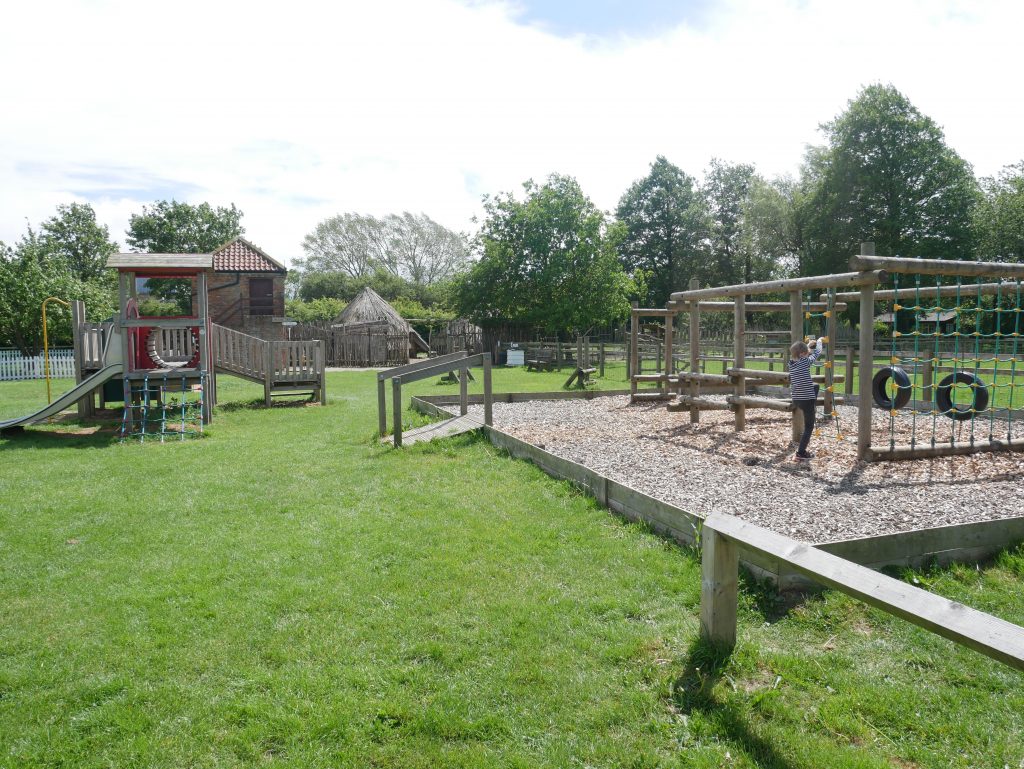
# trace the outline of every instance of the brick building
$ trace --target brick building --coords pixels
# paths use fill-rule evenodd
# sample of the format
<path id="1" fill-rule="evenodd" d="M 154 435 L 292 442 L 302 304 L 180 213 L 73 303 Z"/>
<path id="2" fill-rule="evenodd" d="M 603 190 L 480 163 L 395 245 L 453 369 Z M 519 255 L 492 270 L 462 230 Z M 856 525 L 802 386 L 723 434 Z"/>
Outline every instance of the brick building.
<path id="1" fill-rule="evenodd" d="M 213 272 L 208 281 L 209 310 L 212 322 L 264 339 L 281 340 L 286 338 L 284 300 L 286 268 L 255 245 L 240 237 L 214 250 L 213 255 Z"/>

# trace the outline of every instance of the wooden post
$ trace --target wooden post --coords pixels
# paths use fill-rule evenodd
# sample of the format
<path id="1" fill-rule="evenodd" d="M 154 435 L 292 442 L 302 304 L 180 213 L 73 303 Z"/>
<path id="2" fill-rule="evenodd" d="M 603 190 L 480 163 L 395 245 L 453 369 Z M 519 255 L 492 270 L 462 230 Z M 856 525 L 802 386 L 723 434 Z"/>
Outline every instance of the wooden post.
<path id="1" fill-rule="evenodd" d="M 873 371 L 874 283 L 866 283 L 860 289 L 859 370 L 858 394 L 859 398 L 858 411 L 858 459 L 865 460 L 869 458 L 871 439 L 872 396 L 871 392 Z M 874 255 L 874 243 L 861 243 L 861 255 Z"/>
<path id="2" fill-rule="evenodd" d="M 578 335 L 576 345 L 576 367 L 578 371 L 584 368 L 584 343 L 582 335 Z"/>
<path id="3" fill-rule="evenodd" d="M 210 359 L 210 343 L 209 334 L 210 326 L 208 304 L 207 274 L 204 270 L 198 274 L 197 282 L 198 294 L 199 335 L 200 356 L 199 366 L 204 378 L 201 383 L 202 396 L 202 417 L 204 422 L 208 424 L 212 422 L 213 392 L 213 385 L 214 367 Z"/>
<path id="4" fill-rule="evenodd" d="M 605 375 L 605 344 L 603 341 L 599 343 L 599 375 L 602 379 Z"/>
<path id="5" fill-rule="evenodd" d="M 691 302 L 689 317 L 689 345 L 690 373 L 697 373 L 700 365 L 700 312 L 697 302 Z M 689 390 L 689 396 L 693 399 L 699 398 L 699 382 L 691 380 Z M 697 407 L 690 407 L 690 422 L 694 424 L 699 423 L 700 411 Z M 688 283 L 691 290 L 699 287 L 699 280 L 693 276 Z"/>
<path id="6" fill-rule="evenodd" d="M 465 416 L 468 412 L 468 390 L 469 370 L 468 367 L 462 369 L 458 372 L 460 388 L 459 390 L 460 404 L 460 415 Z"/>
<path id="7" fill-rule="evenodd" d="M 581 368 L 590 368 L 591 355 L 590 348 L 590 340 L 589 336 L 584 336 L 584 355 L 583 360 L 580 365 Z"/>
<path id="8" fill-rule="evenodd" d="M 824 410 L 826 416 L 832 415 L 835 407 L 834 392 L 835 369 L 837 358 L 836 354 L 837 346 L 837 319 L 834 307 L 834 289 L 829 289 L 829 294 L 831 299 L 829 312 L 829 316 L 826 320 L 826 329 L 828 356 L 825 377 Z"/>
<path id="9" fill-rule="evenodd" d="M 701 615 L 700 624 L 702 637 L 713 645 L 728 648 L 735 647 L 737 624 L 738 578 L 738 551 L 735 543 L 727 539 L 712 529 L 704 527 L 701 538 L 702 546 Z"/>
<path id="10" fill-rule="evenodd" d="M 639 305 L 637 301 L 632 301 L 629 346 L 629 372 L 631 397 L 637 393 L 637 383 L 635 378 L 639 371 L 638 328 L 638 319 L 637 310 Z"/>
<path id="11" fill-rule="evenodd" d="M 932 392 L 932 388 L 934 373 L 934 365 L 932 359 L 924 359 L 922 367 L 922 390 L 923 396 L 927 403 L 932 404 L 934 397 Z"/>
<path id="12" fill-rule="evenodd" d="M 738 368 L 745 368 L 745 297 L 741 295 L 735 298 L 734 313 L 734 366 Z M 736 431 L 745 431 L 745 406 L 740 402 L 734 405 L 735 427 Z M 744 376 L 736 376 L 734 394 L 738 397 L 744 397 L 746 390 L 746 380 Z"/>
<path id="13" fill-rule="evenodd" d="M 855 349 L 853 346 L 849 346 L 846 351 L 846 364 L 844 388 L 845 394 L 849 395 L 853 393 L 854 369 L 854 363 Z"/>
<path id="14" fill-rule="evenodd" d="M 562 344 L 559 338 L 556 337 L 556 358 L 555 365 L 556 369 L 560 370 L 562 366 Z"/>
<path id="15" fill-rule="evenodd" d="M 75 381 L 76 385 L 82 381 L 84 364 L 83 331 L 81 327 L 85 322 L 85 303 L 80 300 L 73 300 L 71 304 L 72 321 L 73 348 L 75 371 Z M 79 417 L 89 418 L 93 417 L 93 395 L 91 393 L 78 401 L 76 405 Z"/>
<path id="16" fill-rule="evenodd" d="M 317 340 L 317 346 L 316 350 L 317 360 L 317 364 L 320 380 L 320 401 L 321 405 L 327 405 L 326 386 L 326 352 L 324 340 Z"/>
<path id="17" fill-rule="evenodd" d="M 273 341 L 266 341 L 264 344 L 264 365 L 265 369 L 264 373 L 265 405 L 269 408 L 272 404 L 272 394 L 273 370 L 274 366 L 273 361 Z"/>
<path id="18" fill-rule="evenodd" d="M 803 311 L 800 291 L 795 290 L 790 293 L 790 330 L 791 344 L 803 340 Z M 804 426 L 803 412 L 796 408 L 792 416 L 792 441 L 797 444 L 801 437 Z M 785 368 L 788 372 L 791 353 L 785 355 L 786 362 Z"/>
<path id="19" fill-rule="evenodd" d="M 386 392 L 384 376 L 378 375 L 377 387 L 378 409 L 378 427 L 380 438 L 386 434 L 387 428 L 386 419 L 387 421 L 386 406 Z"/>
<path id="20" fill-rule="evenodd" d="M 484 423 L 490 427 L 493 423 L 492 367 L 492 363 L 490 353 L 482 353 L 484 397 Z"/>
<path id="21" fill-rule="evenodd" d="M 402 447 L 402 409 L 401 380 L 400 376 L 392 378 L 393 400 L 393 445 L 397 448 Z"/>
<path id="22" fill-rule="evenodd" d="M 663 383 L 663 395 L 668 396 L 670 389 L 668 379 L 674 372 L 674 358 L 673 354 L 674 340 L 674 325 L 675 313 L 670 313 L 665 318 L 665 372 L 666 377 Z"/>
<path id="23" fill-rule="evenodd" d="M 119 272 L 119 307 L 120 339 L 122 350 L 123 371 L 125 375 L 123 379 L 123 397 L 125 408 L 125 429 L 129 432 L 133 431 L 134 421 L 134 412 L 132 408 L 132 400 L 131 383 L 127 375 L 134 367 L 130 346 L 128 329 L 122 326 L 127 319 L 127 305 L 130 293 L 129 283 L 134 283 L 134 272 Z"/>

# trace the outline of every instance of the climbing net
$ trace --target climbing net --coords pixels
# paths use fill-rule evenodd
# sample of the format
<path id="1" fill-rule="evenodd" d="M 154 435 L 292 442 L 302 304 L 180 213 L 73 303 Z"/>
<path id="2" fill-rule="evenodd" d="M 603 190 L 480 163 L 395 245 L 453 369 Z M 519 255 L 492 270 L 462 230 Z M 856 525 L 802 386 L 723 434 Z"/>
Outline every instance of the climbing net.
<path id="1" fill-rule="evenodd" d="M 826 421 L 831 421 L 834 427 L 834 436 L 836 440 L 845 440 L 841 424 L 840 415 L 836 408 L 837 400 L 835 385 L 835 359 L 836 341 L 828 337 L 828 321 L 835 316 L 835 289 L 828 289 L 825 309 L 815 312 L 810 309 L 810 304 L 802 293 L 801 298 L 804 319 L 803 338 L 806 343 L 822 337 L 825 347 L 825 354 L 818 359 L 817 365 L 825 370 L 825 380 L 821 390 L 824 396 L 825 415 Z M 814 433 L 815 437 L 822 437 L 822 429 L 817 427 Z"/>
<path id="2" fill-rule="evenodd" d="M 894 300 L 889 320 L 892 326 L 888 365 L 874 376 L 872 391 L 876 404 L 889 410 L 889 446 L 894 449 L 898 430 L 905 433 L 909 416 L 910 446 L 950 444 L 1013 437 L 1014 420 L 1020 421 L 1022 415 L 1015 411 L 1024 404 L 1024 382 L 1016 383 L 1016 374 L 1022 362 L 1022 281 L 983 284 L 981 277 L 971 283 L 957 277 L 954 283 L 943 283 L 942 276 L 934 276 L 934 286 L 922 284 L 922 275 L 905 276 L 902 292 L 899 273 L 893 275 Z"/>
<path id="3" fill-rule="evenodd" d="M 168 371 L 145 376 L 141 379 L 129 380 L 130 396 L 125 403 L 119 441 L 136 440 L 140 442 L 157 440 L 162 443 L 168 440 L 183 440 L 201 435 L 203 430 L 203 397 L 206 375 L 201 372 L 197 384 L 194 374 L 191 378 Z"/>

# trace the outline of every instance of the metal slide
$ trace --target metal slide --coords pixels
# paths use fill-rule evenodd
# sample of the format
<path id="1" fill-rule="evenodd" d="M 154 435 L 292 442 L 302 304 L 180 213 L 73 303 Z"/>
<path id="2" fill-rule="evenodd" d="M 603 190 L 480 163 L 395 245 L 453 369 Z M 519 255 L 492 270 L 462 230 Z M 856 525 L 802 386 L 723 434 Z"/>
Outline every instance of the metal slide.
<path id="1" fill-rule="evenodd" d="M 55 415 L 68 408 L 110 379 L 121 375 L 123 371 L 123 365 L 119 362 L 106 366 L 84 380 L 71 390 L 65 393 L 53 402 L 34 413 L 23 417 L 0 421 L 0 431 L 13 427 L 33 424 Z"/>

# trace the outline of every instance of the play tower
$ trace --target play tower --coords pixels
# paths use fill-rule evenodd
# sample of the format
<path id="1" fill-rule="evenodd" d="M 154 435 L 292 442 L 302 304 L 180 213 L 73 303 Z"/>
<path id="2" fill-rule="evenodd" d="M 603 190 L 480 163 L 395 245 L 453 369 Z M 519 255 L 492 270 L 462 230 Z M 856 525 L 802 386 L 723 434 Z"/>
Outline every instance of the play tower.
<path id="1" fill-rule="evenodd" d="M 125 406 L 122 433 L 145 438 L 147 431 L 162 436 L 172 432 L 184 434 L 199 430 L 212 418 L 211 330 L 208 309 L 207 276 L 213 265 L 212 254 L 151 254 L 119 253 L 109 257 L 108 266 L 118 270 L 120 311 L 118 321 L 123 364 L 123 392 Z"/>

